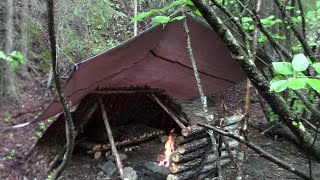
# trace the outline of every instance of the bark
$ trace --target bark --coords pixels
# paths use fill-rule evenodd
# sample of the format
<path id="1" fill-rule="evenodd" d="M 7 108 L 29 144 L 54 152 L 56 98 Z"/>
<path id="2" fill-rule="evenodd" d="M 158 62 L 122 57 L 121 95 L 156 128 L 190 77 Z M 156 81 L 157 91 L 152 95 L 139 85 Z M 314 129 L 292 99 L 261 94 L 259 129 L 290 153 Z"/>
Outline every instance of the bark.
<path id="1" fill-rule="evenodd" d="M 64 112 L 64 117 L 66 122 L 65 125 L 66 130 L 67 148 L 62 162 L 57 169 L 53 171 L 53 179 L 58 179 L 59 177 L 67 166 L 71 159 L 74 147 L 74 141 L 75 137 L 74 126 L 70 110 L 69 104 L 68 104 L 66 99 L 65 99 L 61 84 L 59 75 L 57 72 L 56 66 L 57 62 L 56 51 L 56 43 L 55 39 L 54 22 L 53 0 L 48 0 L 47 2 L 48 28 L 50 43 L 51 51 L 52 65 L 53 75 L 55 82 L 56 91 L 58 95 L 58 98 L 60 102 Z"/>
<path id="2" fill-rule="evenodd" d="M 16 102 L 18 102 L 20 97 L 20 93 L 17 84 L 16 79 L 16 75 L 10 63 L 5 61 L 2 63 L 4 64 L 3 81 L 1 85 L 4 89 L 2 89 L 2 93 L 8 97 L 8 100 L 12 100 Z M 14 14 L 14 4 L 13 0 L 7 0 L 6 8 L 7 10 L 6 23 L 5 52 L 6 54 L 10 54 L 13 50 L 14 30 L 13 18 Z"/>
<path id="3" fill-rule="evenodd" d="M 262 74 L 259 70 L 254 64 L 252 60 L 242 48 L 240 44 L 236 40 L 229 30 L 223 23 L 214 11 L 209 7 L 204 5 L 202 1 L 191 0 L 201 13 L 202 13 L 203 17 L 216 32 L 225 43 L 232 53 L 234 58 L 238 63 L 241 67 L 243 71 L 247 73 L 248 78 L 250 79 L 252 83 L 272 108 L 274 112 L 276 112 L 294 134 L 297 136 L 301 143 L 301 145 L 307 148 L 311 148 L 312 152 L 317 159 L 320 160 L 320 143 L 317 141 L 312 147 L 313 139 L 314 139 L 308 131 L 305 131 L 298 127 L 292 124 L 296 119 L 293 114 L 289 109 L 286 103 L 279 95 L 272 91 L 270 91 L 270 87 L 269 83 Z"/>
<path id="4" fill-rule="evenodd" d="M 197 126 L 189 126 L 185 128 L 184 127 L 181 131 L 181 133 L 184 137 L 188 137 L 198 134 L 205 132 L 205 128 Z"/>
<path id="5" fill-rule="evenodd" d="M 209 143 L 209 138 L 201 138 L 203 139 L 192 141 L 192 142 L 181 145 L 180 144 L 177 148 L 177 151 L 182 154 L 186 153 L 191 152 L 204 147 L 208 145 Z"/>
<path id="6" fill-rule="evenodd" d="M 21 43 L 22 47 L 21 52 L 24 57 L 26 61 L 26 63 L 24 64 L 20 64 L 19 74 L 21 74 L 21 78 L 25 78 L 30 81 L 32 80 L 31 76 L 28 70 L 27 63 L 28 65 L 28 53 L 29 47 L 28 49 L 29 41 L 28 35 L 29 19 L 28 21 L 29 8 L 30 0 L 25 0 L 22 6 L 22 11 L 21 22 L 22 26 L 21 31 Z"/>

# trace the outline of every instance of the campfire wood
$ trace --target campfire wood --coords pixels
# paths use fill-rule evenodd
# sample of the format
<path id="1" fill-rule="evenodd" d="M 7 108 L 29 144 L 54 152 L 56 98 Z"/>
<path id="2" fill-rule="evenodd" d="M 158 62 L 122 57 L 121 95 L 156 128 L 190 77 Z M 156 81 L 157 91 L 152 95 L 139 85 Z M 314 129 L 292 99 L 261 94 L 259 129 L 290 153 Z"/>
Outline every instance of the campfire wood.
<path id="1" fill-rule="evenodd" d="M 197 172 L 197 170 L 196 166 L 195 166 L 183 171 L 179 171 L 178 173 L 172 173 L 167 176 L 167 180 L 181 180 L 192 179 Z M 216 169 L 216 163 L 212 161 L 210 163 L 206 163 L 203 168 L 200 172 L 199 178 L 200 180 L 200 176 L 202 178 L 208 177 L 207 176 L 212 174 Z M 221 159 L 220 163 L 222 166 L 230 162 L 230 159 L 228 158 L 226 159 Z M 207 174 L 208 175 L 204 177 L 205 174 Z"/>
<path id="2" fill-rule="evenodd" d="M 198 140 L 195 140 L 185 144 L 181 145 L 180 144 L 177 148 L 177 151 L 181 154 L 182 154 L 194 151 L 198 149 L 200 149 L 207 146 L 208 145 L 210 140 L 208 140 L 210 139 L 206 137 Z"/>

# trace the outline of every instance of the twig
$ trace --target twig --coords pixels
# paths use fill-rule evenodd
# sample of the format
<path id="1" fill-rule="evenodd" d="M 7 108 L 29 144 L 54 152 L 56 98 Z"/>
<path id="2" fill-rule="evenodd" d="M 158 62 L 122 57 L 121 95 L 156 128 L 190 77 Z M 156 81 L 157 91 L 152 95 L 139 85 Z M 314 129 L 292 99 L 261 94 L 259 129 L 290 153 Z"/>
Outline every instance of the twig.
<path id="1" fill-rule="evenodd" d="M 105 109 L 105 107 L 103 103 L 101 98 L 99 98 L 99 101 L 105 126 L 107 131 L 109 140 L 111 147 L 112 152 L 115 157 L 117 166 L 119 171 L 120 177 L 122 179 L 124 179 L 123 166 L 122 164 L 117 150 L 115 144 L 111 129 L 110 125 L 108 121 L 107 115 Z"/>
<path id="2" fill-rule="evenodd" d="M 304 179 L 309 179 L 314 180 L 314 178 L 310 178 L 305 172 L 301 171 L 297 168 L 293 167 L 293 165 L 286 162 L 276 157 L 262 149 L 261 147 L 249 141 L 246 141 L 244 137 L 227 132 L 219 128 L 207 125 L 203 123 L 198 123 L 199 126 L 205 127 L 214 131 L 215 132 L 225 136 L 229 137 L 238 141 L 241 143 L 245 144 L 248 147 L 257 153 L 262 157 L 272 162 L 289 171 L 295 174 Z"/>

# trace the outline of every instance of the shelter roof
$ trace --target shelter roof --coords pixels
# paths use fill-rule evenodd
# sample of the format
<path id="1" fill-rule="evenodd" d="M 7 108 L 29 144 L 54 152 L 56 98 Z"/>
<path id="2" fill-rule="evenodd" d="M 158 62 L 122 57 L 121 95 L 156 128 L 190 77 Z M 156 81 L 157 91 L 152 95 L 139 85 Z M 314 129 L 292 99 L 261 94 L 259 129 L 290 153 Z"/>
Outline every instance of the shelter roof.
<path id="1" fill-rule="evenodd" d="M 88 94 L 98 88 L 120 88 L 134 86 L 148 86 L 152 88 L 164 89 L 167 94 L 177 99 L 189 99 L 198 98 L 199 94 L 192 66 L 187 49 L 186 36 L 182 21 L 174 21 L 165 26 L 157 25 L 133 38 L 111 49 L 78 64 L 77 67 L 71 74 L 64 86 L 64 93 L 68 100 L 72 105 L 76 105 Z M 198 68 L 204 92 L 207 95 L 216 93 L 234 85 L 246 78 L 240 67 L 233 59 L 225 44 L 211 28 L 202 22 L 190 16 L 187 16 L 187 21 L 190 32 L 190 36 L 194 55 Z M 62 112 L 62 109 L 58 100 L 53 100 L 46 109 L 36 120 L 43 120 Z"/>

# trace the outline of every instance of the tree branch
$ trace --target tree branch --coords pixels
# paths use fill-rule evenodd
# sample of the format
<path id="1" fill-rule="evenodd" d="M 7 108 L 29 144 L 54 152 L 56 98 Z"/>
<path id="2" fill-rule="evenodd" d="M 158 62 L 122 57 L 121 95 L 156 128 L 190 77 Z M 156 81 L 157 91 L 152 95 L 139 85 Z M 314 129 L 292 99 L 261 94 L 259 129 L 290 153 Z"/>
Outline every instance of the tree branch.
<path id="1" fill-rule="evenodd" d="M 281 4 L 279 0 L 274 0 L 274 1 L 277 5 L 278 6 L 281 13 L 282 13 L 283 17 L 285 17 L 291 29 L 294 33 L 294 34 L 298 39 L 302 46 L 305 52 L 310 58 L 312 62 L 316 62 L 316 58 L 312 50 L 309 46 L 307 41 L 304 37 L 297 29 L 294 22 L 290 16 L 286 14 L 285 7 L 283 4 Z"/>
<path id="2" fill-rule="evenodd" d="M 267 152 L 259 146 L 249 141 L 245 140 L 245 138 L 241 136 L 233 134 L 229 132 L 227 132 L 219 128 L 207 125 L 202 123 L 198 123 L 199 126 L 205 127 L 212 130 L 217 133 L 231 138 L 236 140 L 244 144 L 251 149 L 257 153 L 262 157 L 270 161 L 287 170 L 291 172 L 304 179 L 309 179 L 313 180 L 314 178 L 308 176 L 305 172 L 301 171 L 297 168 L 296 168 L 291 164 L 290 164 L 285 161 L 283 161 L 280 159 Z"/>
<path id="3" fill-rule="evenodd" d="M 54 26 L 54 11 L 53 0 L 49 0 L 47 1 L 48 21 L 48 28 L 50 43 L 51 51 L 52 65 L 53 75 L 55 82 L 56 91 L 60 102 L 64 112 L 65 122 L 66 120 L 65 127 L 67 144 L 67 148 L 62 162 L 58 168 L 52 172 L 53 174 L 53 179 L 58 179 L 71 160 L 72 155 L 74 146 L 74 137 L 75 139 L 74 126 L 70 110 L 69 105 L 66 100 L 63 93 L 62 87 L 56 65 L 57 64 L 56 51 L 56 44 Z"/>

